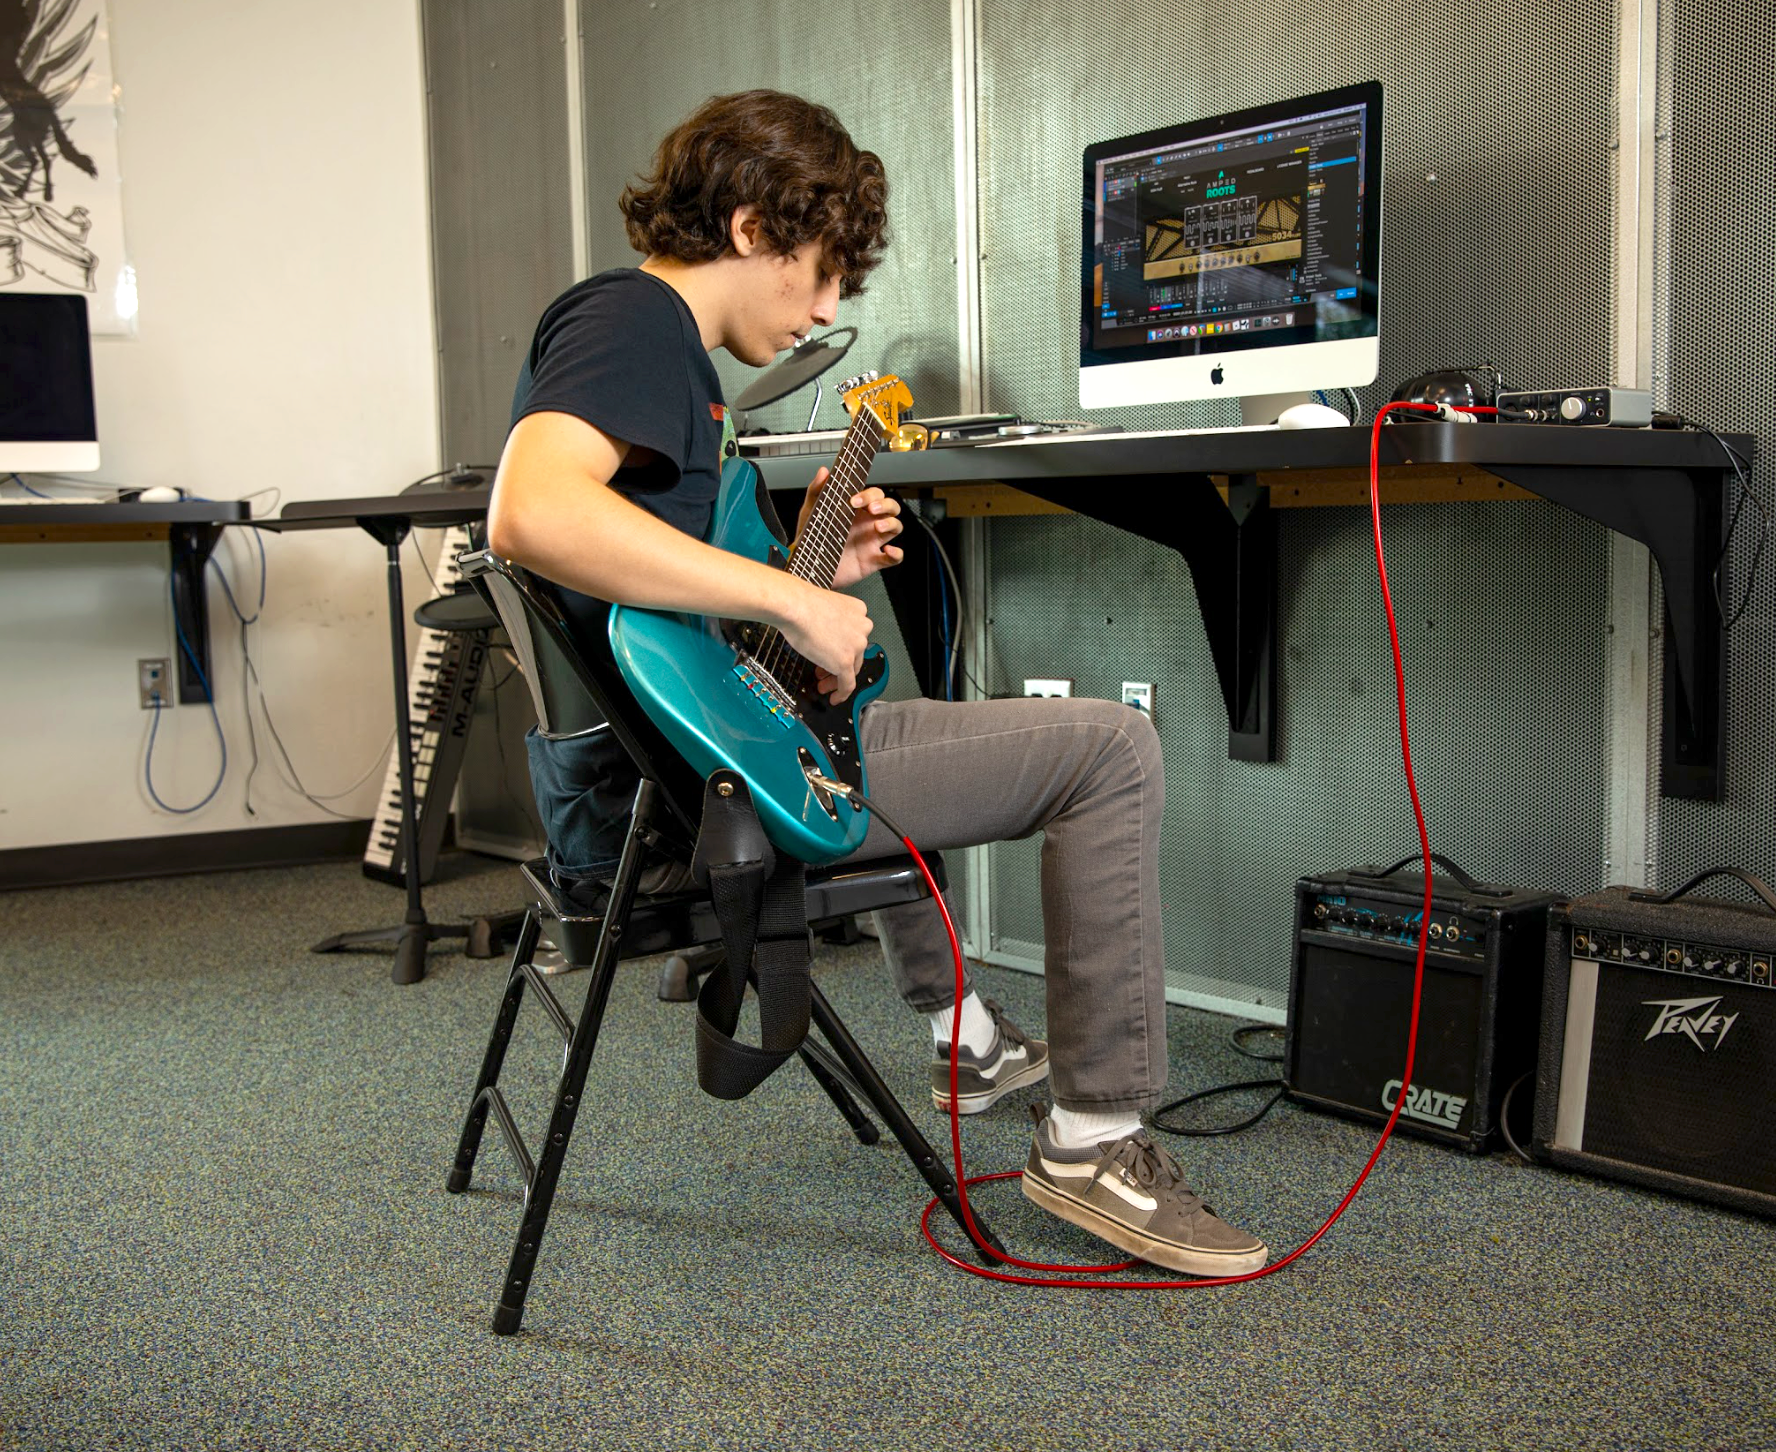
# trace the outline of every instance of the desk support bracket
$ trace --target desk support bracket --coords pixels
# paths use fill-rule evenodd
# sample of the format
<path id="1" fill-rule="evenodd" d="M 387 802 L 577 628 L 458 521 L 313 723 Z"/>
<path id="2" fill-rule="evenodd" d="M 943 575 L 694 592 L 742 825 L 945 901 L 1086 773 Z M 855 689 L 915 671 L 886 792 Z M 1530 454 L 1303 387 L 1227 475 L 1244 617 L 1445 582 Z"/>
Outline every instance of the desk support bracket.
<path id="1" fill-rule="evenodd" d="M 1660 794 L 1680 798 L 1720 800 L 1723 792 L 1727 705 L 1726 638 L 1713 592 L 1712 568 L 1721 551 L 1723 501 L 1728 474 L 1715 470 L 1542 468 L 1497 463 L 1488 467 L 1501 478 L 1645 544 L 1658 566 L 1664 589 L 1664 676 L 1661 733 Z"/>
<path id="2" fill-rule="evenodd" d="M 169 527 L 173 607 L 176 630 L 184 642 L 176 654 L 180 704 L 211 702 L 214 674 L 211 664 L 205 573 L 207 563 L 222 532 L 220 524 L 174 524 Z"/>
<path id="3" fill-rule="evenodd" d="M 1277 527 L 1269 491 L 1256 474 L 1229 474 L 1225 502 L 1209 474 L 1174 475 L 1163 503 L 1155 499 L 1155 491 L 1119 489 L 1117 481 L 1018 479 L 1017 488 L 1060 505 L 1069 505 L 1085 491 L 1091 491 L 1091 517 L 1179 550 L 1189 567 L 1229 721 L 1229 758 L 1266 763 L 1276 761 L 1276 599 Z"/>

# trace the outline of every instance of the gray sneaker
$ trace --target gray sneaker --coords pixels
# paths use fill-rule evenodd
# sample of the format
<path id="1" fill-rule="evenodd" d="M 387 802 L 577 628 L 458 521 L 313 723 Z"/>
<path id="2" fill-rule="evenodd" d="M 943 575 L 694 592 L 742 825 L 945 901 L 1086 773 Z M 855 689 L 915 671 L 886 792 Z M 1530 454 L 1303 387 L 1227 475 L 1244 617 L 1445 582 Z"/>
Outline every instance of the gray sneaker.
<path id="1" fill-rule="evenodd" d="M 1045 1112 L 1037 1121 L 1030 1155 L 1022 1179 L 1023 1194 L 1056 1215 L 1148 1262 L 1194 1275 L 1213 1276 L 1244 1274 L 1262 1268 L 1268 1257 L 1267 1245 L 1219 1219 L 1188 1185 L 1175 1161 L 1141 1131 L 1083 1150 L 1061 1149 L 1052 1140 Z"/>
<path id="2" fill-rule="evenodd" d="M 965 1045 L 959 1046 L 957 1061 L 958 1112 L 963 1115 L 981 1113 L 1012 1090 L 1041 1081 L 1048 1074 L 1048 1050 L 1045 1041 L 1031 1039 L 1005 1017 L 999 1005 L 990 999 L 981 1000 L 996 1024 L 994 1039 L 983 1054 L 976 1055 Z M 947 1043 L 939 1048 L 931 1068 L 932 1097 L 938 1111 L 948 1114 L 950 1107 L 950 1069 Z"/>

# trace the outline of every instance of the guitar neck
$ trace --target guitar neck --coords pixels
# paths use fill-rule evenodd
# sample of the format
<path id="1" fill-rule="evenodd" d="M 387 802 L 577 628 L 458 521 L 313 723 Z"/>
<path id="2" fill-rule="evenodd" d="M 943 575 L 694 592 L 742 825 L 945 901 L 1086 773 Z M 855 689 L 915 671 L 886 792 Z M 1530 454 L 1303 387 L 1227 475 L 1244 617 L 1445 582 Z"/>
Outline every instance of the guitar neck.
<path id="1" fill-rule="evenodd" d="M 800 534 L 789 568 L 796 576 L 827 589 L 832 586 L 851 528 L 854 512 L 849 500 L 865 487 L 872 461 L 885 442 L 884 431 L 870 408 L 858 408 L 842 442 L 827 483 Z"/>

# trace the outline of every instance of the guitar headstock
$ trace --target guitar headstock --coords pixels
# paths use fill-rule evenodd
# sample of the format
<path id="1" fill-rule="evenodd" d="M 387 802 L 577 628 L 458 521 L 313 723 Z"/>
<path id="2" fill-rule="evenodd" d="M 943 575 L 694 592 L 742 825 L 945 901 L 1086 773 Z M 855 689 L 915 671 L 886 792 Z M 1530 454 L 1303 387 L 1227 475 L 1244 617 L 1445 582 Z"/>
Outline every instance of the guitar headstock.
<path id="1" fill-rule="evenodd" d="M 902 413 L 911 407 L 913 401 L 908 385 L 896 375 L 871 372 L 845 381 L 840 387 L 845 408 L 854 417 L 862 410 L 867 410 L 880 426 L 886 439 L 893 439 L 898 432 Z"/>

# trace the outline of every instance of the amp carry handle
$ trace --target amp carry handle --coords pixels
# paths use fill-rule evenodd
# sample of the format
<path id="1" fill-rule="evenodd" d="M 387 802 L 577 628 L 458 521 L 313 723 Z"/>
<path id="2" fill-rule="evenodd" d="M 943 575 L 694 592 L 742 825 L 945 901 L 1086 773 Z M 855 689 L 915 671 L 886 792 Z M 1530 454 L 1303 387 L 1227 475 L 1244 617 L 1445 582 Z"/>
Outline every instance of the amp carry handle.
<path id="1" fill-rule="evenodd" d="M 1772 913 L 1776 913 L 1776 893 L 1759 877 L 1741 868 L 1730 866 L 1719 866 L 1703 871 L 1678 888 L 1664 894 L 1639 890 L 1629 893 L 1630 901 L 1663 905 L 1669 904 L 1686 896 L 1703 883 L 1715 877 L 1726 876 L 1736 878 L 1752 889 Z"/>
<path id="2" fill-rule="evenodd" d="M 1477 882 L 1461 867 L 1451 860 L 1441 855 L 1433 853 L 1431 857 L 1432 864 L 1440 866 L 1454 878 L 1465 890 L 1478 896 L 1509 897 L 1508 890 L 1489 886 Z M 1352 869 L 1349 875 L 1373 879 L 1384 879 L 1392 876 L 1408 865 L 1422 860 L 1421 854 L 1411 854 L 1383 871 L 1370 868 Z"/>

